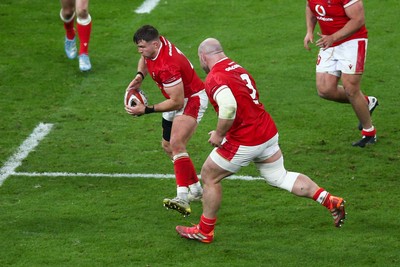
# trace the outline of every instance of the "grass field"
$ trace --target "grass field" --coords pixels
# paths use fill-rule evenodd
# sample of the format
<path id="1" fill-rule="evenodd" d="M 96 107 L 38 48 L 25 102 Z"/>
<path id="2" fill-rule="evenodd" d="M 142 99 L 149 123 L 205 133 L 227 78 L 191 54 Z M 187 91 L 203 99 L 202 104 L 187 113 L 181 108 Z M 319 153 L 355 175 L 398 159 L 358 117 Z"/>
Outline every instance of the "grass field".
<path id="1" fill-rule="evenodd" d="M 67 60 L 63 50 L 64 31 L 59 16 L 59 1 L 1 0 L 0 5 L 0 169 L 41 122 L 54 124 L 50 132 L 0 187 L 0 266 L 371 266 L 400 266 L 399 201 L 400 152 L 399 70 L 398 0 L 364 1 L 369 32 L 368 58 L 362 87 L 366 93 L 378 97 L 380 104 L 373 117 L 378 133 L 378 144 L 363 149 L 355 148 L 350 144 L 359 138 L 358 123 L 349 105 L 342 105 L 320 99 L 316 94 L 314 66 L 317 49 L 308 52 L 302 47 L 305 30 L 304 1 L 211 1 L 197 0 L 163 1 L 149 14 L 134 14 L 141 1 L 91 1 L 90 11 L 93 21 L 90 54 L 93 68 L 90 73 L 79 73 L 77 60 Z M 221 41 L 227 54 L 249 70 L 257 81 L 262 101 L 277 123 L 287 169 L 307 174 L 332 193 L 347 199 L 348 218 L 342 230 L 334 228 L 329 212 L 309 199 L 299 199 L 283 191 L 269 187 L 262 181 L 225 180 L 223 201 L 217 225 L 215 242 L 207 245 L 179 238 L 173 229 L 179 224 L 198 223 L 202 205 L 195 203 L 192 207 L 193 213 L 188 219 L 162 207 L 162 198 L 175 195 L 175 183 L 173 179 L 109 177 L 114 174 L 173 174 L 172 165 L 161 149 L 160 113 L 133 119 L 125 113 L 122 103 L 125 89 L 135 72 L 138 55 L 132 41 L 133 32 L 143 24 L 152 24 L 183 51 L 204 79 L 197 57 L 197 45 L 207 37 L 216 37 Z M 188 148 L 198 171 L 210 151 L 207 132 L 215 128 L 216 116 L 210 106 Z M 162 101 L 162 96 L 151 79 L 146 79 L 143 86 L 151 103 Z M 253 165 L 241 170 L 237 175 L 258 176 Z"/>

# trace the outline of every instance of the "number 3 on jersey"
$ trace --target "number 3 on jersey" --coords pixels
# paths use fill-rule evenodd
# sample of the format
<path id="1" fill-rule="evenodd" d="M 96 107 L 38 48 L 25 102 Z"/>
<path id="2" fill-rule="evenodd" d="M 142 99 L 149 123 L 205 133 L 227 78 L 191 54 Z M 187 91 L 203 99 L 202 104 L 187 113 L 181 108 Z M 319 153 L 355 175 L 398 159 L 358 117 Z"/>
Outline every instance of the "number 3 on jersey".
<path id="1" fill-rule="evenodd" d="M 246 82 L 246 86 L 248 87 L 250 91 L 250 95 L 253 100 L 253 101 L 255 104 L 259 104 L 259 102 L 257 98 L 256 97 L 256 90 L 253 85 L 252 86 L 251 80 L 248 74 L 241 74 L 240 76 L 242 80 Z"/>

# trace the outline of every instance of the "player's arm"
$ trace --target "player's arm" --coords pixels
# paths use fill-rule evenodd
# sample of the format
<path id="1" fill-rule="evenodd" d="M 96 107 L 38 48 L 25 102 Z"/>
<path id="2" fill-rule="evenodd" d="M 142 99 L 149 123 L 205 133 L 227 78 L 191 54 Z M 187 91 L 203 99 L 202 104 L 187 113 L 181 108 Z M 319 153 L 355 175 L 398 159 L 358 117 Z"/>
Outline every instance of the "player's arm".
<path id="1" fill-rule="evenodd" d="M 142 55 L 139 60 L 137 69 L 137 73 L 135 77 L 135 78 L 139 75 L 142 80 L 145 78 L 148 72 L 145 62 L 144 58 Z"/>
<path id="2" fill-rule="evenodd" d="M 332 35 L 334 42 L 339 41 L 350 36 L 356 32 L 364 25 L 365 25 L 365 14 L 363 4 L 364 3 L 360 0 L 351 5 L 344 9 L 346 14 L 350 19 L 343 28 L 336 32 Z"/>
<path id="3" fill-rule="evenodd" d="M 177 84 L 169 87 L 164 87 L 164 91 L 168 94 L 170 98 L 165 100 L 164 101 L 154 105 L 154 110 L 157 112 L 161 112 L 177 110 L 182 109 L 184 105 L 184 88 L 183 83 L 182 81 Z"/>
<path id="4" fill-rule="evenodd" d="M 128 90 L 132 88 L 136 89 L 140 88 L 141 84 L 148 72 L 147 69 L 143 56 L 141 57 L 140 58 L 138 62 L 137 71 L 137 72 L 133 80 L 131 81 L 126 90 Z"/>
<path id="5" fill-rule="evenodd" d="M 317 40 L 316 45 L 324 49 L 330 47 L 333 43 L 341 40 L 346 38 L 350 36 L 359 30 L 365 23 L 364 9 L 362 1 L 360 0 L 345 8 L 346 14 L 350 19 L 343 28 L 331 35 L 325 35 L 319 34 L 321 38 Z"/>
<path id="6" fill-rule="evenodd" d="M 168 94 L 170 98 L 165 100 L 162 102 L 152 105 L 146 106 L 138 102 L 134 107 L 130 107 L 125 104 L 125 109 L 129 114 L 134 115 L 139 115 L 148 114 L 156 112 L 161 112 L 177 110 L 183 108 L 184 104 L 184 92 L 183 83 L 181 82 L 173 86 L 164 88 L 164 91 Z"/>
<path id="7" fill-rule="evenodd" d="M 309 43 L 313 43 L 314 41 L 314 34 L 313 36 L 314 31 L 317 21 L 316 17 L 314 15 L 311 10 L 309 6 L 308 1 L 306 1 L 305 18 L 306 16 L 306 35 L 304 39 L 304 47 L 308 50 L 310 50 Z"/>
<path id="8" fill-rule="evenodd" d="M 236 116 L 237 107 L 237 103 L 235 98 L 230 88 L 226 86 L 221 86 L 214 95 L 214 99 L 217 103 L 219 108 L 218 116 L 218 120 L 216 130 L 209 132 L 210 137 L 208 142 L 212 145 L 216 147 L 220 146 L 224 137 L 225 137 L 227 133 L 232 126 L 233 123 Z"/>

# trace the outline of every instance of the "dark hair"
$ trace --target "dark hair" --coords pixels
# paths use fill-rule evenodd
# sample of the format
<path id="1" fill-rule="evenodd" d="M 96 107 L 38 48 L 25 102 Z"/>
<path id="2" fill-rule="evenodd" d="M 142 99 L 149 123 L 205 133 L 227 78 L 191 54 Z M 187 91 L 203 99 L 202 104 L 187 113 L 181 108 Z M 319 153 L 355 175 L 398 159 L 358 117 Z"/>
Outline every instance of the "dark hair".
<path id="1" fill-rule="evenodd" d="M 136 44 L 142 40 L 147 42 L 155 40 L 159 38 L 159 34 L 157 29 L 150 25 L 144 25 L 136 31 L 133 37 L 133 42 Z"/>

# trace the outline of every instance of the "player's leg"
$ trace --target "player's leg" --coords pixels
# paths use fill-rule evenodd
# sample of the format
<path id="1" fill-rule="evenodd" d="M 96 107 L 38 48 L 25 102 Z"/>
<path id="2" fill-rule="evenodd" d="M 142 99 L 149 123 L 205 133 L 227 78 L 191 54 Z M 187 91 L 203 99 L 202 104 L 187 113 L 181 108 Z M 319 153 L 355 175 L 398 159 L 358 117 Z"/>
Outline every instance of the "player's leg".
<path id="1" fill-rule="evenodd" d="M 365 98 L 360 89 L 361 75 L 357 75 L 343 74 L 342 77 L 343 84 L 344 86 L 350 102 L 355 113 L 362 126 L 362 134 L 363 138 L 357 142 L 353 143 L 353 146 L 357 146 L 364 147 L 368 144 L 372 144 L 376 142 L 376 131 L 372 123 L 371 116 L 368 104 Z"/>
<path id="2" fill-rule="evenodd" d="M 89 12 L 88 8 L 89 4 L 89 0 L 76 0 L 77 24 L 77 29 L 80 42 L 79 55 L 79 66 L 81 71 L 88 71 L 91 69 L 91 65 L 90 60 L 88 55 L 90 38 L 92 26 L 92 21 Z"/>
<path id="3" fill-rule="evenodd" d="M 190 116 L 184 115 L 180 115 L 175 117 L 172 124 L 169 145 L 169 149 L 172 153 L 172 158 L 174 166 L 174 171 L 176 179 L 177 189 L 177 196 L 174 198 L 165 198 L 163 203 L 166 208 L 170 208 L 176 210 L 185 216 L 190 214 L 191 212 L 189 197 L 189 189 L 192 194 L 201 196 L 203 191 L 194 166 L 192 161 L 186 149 L 187 142 L 188 142 L 195 131 L 197 124 L 196 119 Z"/>
<path id="4" fill-rule="evenodd" d="M 172 161 L 173 158 L 172 151 L 170 143 L 171 131 L 172 130 L 173 118 L 169 119 L 168 116 L 163 114 L 162 121 L 162 130 L 163 128 L 162 137 L 162 147 L 165 152 Z"/>
<path id="5" fill-rule="evenodd" d="M 176 112 L 177 116 L 175 119 L 179 124 L 180 120 L 184 126 L 178 126 L 179 132 L 174 135 L 176 141 L 173 141 L 174 144 L 172 149 L 174 157 L 177 158 L 179 153 L 186 153 L 186 146 L 190 139 L 194 133 L 204 114 L 207 108 L 208 104 L 208 98 L 204 89 L 188 98 L 186 103 L 183 109 Z M 189 166 L 193 166 L 193 167 L 187 170 L 191 172 L 191 176 L 187 172 L 188 186 L 189 188 L 188 199 L 190 202 L 195 201 L 201 201 L 203 191 L 201 185 L 192 162 L 190 158 L 187 159 L 184 159 L 189 163 L 178 162 L 183 166 L 181 167 L 189 168 Z M 188 127 L 185 129 L 182 127 Z M 179 166 L 178 169 L 182 169 Z M 176 151 L 174 152 L 175 147 Z M 183 129 L 182 131 L 179 129 Z"/>
<path id="6" fill-rule="evenodd" d="M 337 61 L 335 57 L 335 52 L 334 48 L 330 48 L 326 49 L 320 49 L 317 60 L 316 65 L 316 85 L 318 94 L 321 98 L 337 102 L 344 103 L 349 103 L 349 102 L 345 93 L 343 86 L 339 85 L 339 80 L 341 75 L 341 71 L 337 71 Z"/>
<path id="7" fill-rule="evenodd" d="M 187 185 L 182 183 L 176 179 L 177 195 L 173 198 L 165 198 L 163 201 L 163 205 L 168 209 L 173 209 L 178 211 L 184 215 L 190 214 L 191 210 L 188 201 L 186 201 L 188 192 Z M 173 123 L 173 119 L 175 112 L 163 112 L 162 123 L 163 132 L 162 137 L 162 146 L 165 152 L 173 163 L 173 157 L 172 150 L 170 142 L 172 127 Z"/>
<path id="8" fill-rule="evenodd" d="M 337 54 L 341 56 L 338 62 L 338 68 L 342 73 L 342 82 L 347 96 L 362 127 L 362 133 L 363 139 L 353 144 L 355 146 L 364 147 L 366 144 L 375 143 L 376 137 L 376 131 L 372 124 L 371 117 L 371 112 L 369 106 L 369 98 L 364 96 L 360 89 L 362 76 L 364 69 L 367 47 L 367 39 L 360 39 L 356 40 L 351 40 L 340 45 L 337 49 Z M 371 97 L 371 101 L 375 100 L 375 105 L 371 105 L 371 111 L 377 106 L 377 99 Z"/>
<path id="9" fill-rule="evenodd" d="M 176 226 L 176 232 L 183 237 L 190 239 L 194 239 L 204 243 L 211 243 L 214 238 L 214 230 L 217 219 L 217 215 L 222 199 L 222 186 L 220 182 L 223 178 L 232 174 L 232 172 L 221 168 L 209 155 L 202 167 L 201 174 L 203 182 L 203 213 L 198 224 L 192 227 L 180 226 Z M 221 157 L 214 150 L 212 153 L 214 157 Z M 235 168 L 240 168 L 239 166 L 235 166 Z"/>
<path id="10" fill-rule="evenodd" d="M 347 97 L 344 89 L 343 86 L 339 85 L 339 81 L 340 77 L 336 75 L 334 74 L 336 73 L 321 72 L 317 72 L 316 75 L 316 85 L 318 93 L 319 96 L 324 99 L 341 103 L 349 103 L 349 101 Z"/>
<path id="11" fill-rule="evenodd" d="M 287 190 L 288 191 L 297 196 L 311 198 L 318 202 L 329 209 L 334 219 L 335 226 L 340 227 L 343 223 L 345 218 L 344 203 L 344 199 L 330 195 L 330 193 L 321 188 L 312 180 L 307 176 L 303 174 L 287 171 L 284 166 L 283 156 L 280 150 L 278 150 L 271 156 L 260 162 L 256 162 L 257 169 L 259 170 L 262 177 L 265 178 L 266 182 L 272 186 Z"/>
<path id="12" fill-rule="evenodd" d="M 75 13 L 75 1 L 73 0 L 61 0 L 60 2 L 61 4 L 60 17 L 63 22 L 64 28 L 66 32 L 65 38 L 64 49 L 65 47 L 65 52 L 68 58 L 71 59 L 75 58 L 77 55 L 77 51 L 75 33 L 74 25 Z"/>
<path id="13" fill-rule="evenodd" d="M 342 73 L 342 80 L 345 90 L 347 96 L 351 104 L 356 115 L 363 126 L 363 128 L 371 128 L 372 124 L 370 115 L 367 102 L 366 102 L 364 94 L 360 91 L 360 86 L 362 75 L 360 74 L 346 74 Z"/>
<path id="14" fill-rule="evenodd" d="M 226 177 L 240 170 L 241 167 L 249 165 L 258 154 L 261 149 L 257 146 L 253 147 L 245 146 L 239 146 L 224 139 L 221 146 L 213 149 L 203 165 L 201 171 L 201 175 L 203 183 L 203 212 L 199 224 L 192 227 L 178 226 L 176 227 L 176 231 L 183 237 L 190 239 L 195 239 L 202 242 L 208 243 L 212 242 L 214 235 L 214 230 L 217 219 L 217 214 L 220 207 L 222 196 L 222 189 L 221 180 Z"/>
<path id="15" fill-rule="evenodd" d="M 201 194 L 202 190 L 200 184 L 194 165 L 190 157 L 186 148 L 187 144 L 194 133 L 198 125 L 196 119 L 190 116 L 184 115 L 179 115 L 174 118 L 174 122 L 172 128 L 170 144 L 173 157 L 175 173 L 177 178 L 181 183 L 191 187 L 190 189 L 193 193 L 197 193 Z M 198 192 L 194 192 L 194 190 Z"/>
<path id="16" fill-rule="evenodd" d="M 222 186 L 220 182 L 222 179 L 232 174 L 232 172 L 224 169 L 214 162 L 211 157 L 208 157 L 202 167 L 201 174 L 202 179 L 203 183 L 203 217 L 209 218 L 213 219 L 217 217 L 217 213 L 219 209 L 222 198 Z"/>

